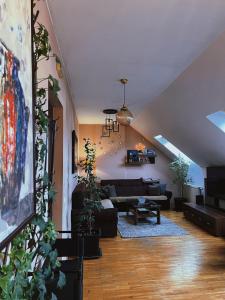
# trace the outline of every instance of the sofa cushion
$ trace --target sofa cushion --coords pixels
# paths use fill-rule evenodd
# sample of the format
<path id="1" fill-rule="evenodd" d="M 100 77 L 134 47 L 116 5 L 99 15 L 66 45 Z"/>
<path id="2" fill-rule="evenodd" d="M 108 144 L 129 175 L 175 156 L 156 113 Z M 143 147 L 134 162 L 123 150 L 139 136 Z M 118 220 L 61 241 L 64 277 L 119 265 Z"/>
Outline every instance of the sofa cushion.
<path id="1" fill-rule="evenodd" d="M 165 195 L 166 191 L 166 188 L 167 184 L 161 184 L 160 182 L 160 193 L 161 195 Z"/>
<path id="2" fill-rule="evenodd" d="M 140 185 L 132 185 L 128 186 L 118 186 L 116 187 L 117 195 L 122 196 L 132 196 L 139 195 L 144 196 L 146 194 L 146 190 L 144 186 L 142 185 L 138 186 Z"/>
<path id="3" fill-rule="evenodd" d="M 138 198 L 143 196 L 140 195 L 138 196 L 124 196 L 110 197 L 110 199 L 113 203 L 120 202 L 127 202 L 135 200 L 136 200 L 140 199 Z M 144 198 L 147 200 L 152 200 L 152 201 L 156 200 L 165 201 L 167 200 L 167 196 L 163 195 L 157 196 L 149 196 L 145 195 Z"/>
<path id="4" fill-rule="evenodd" d="M 105 200 L 101 200 L 101 203 L 104 209 L 114 208 L 114 207 L 111 200 L 109 199 L 103 199 Z"/>
<path id="5" fill-rule="evenodd" d="M 116 197 L 117 195 L 116 189 L 114 185 L 104 185 L 106 186 L 102 186 L 100 192 L 100 198 L 103 199 L 108 199 L 110 197 Z"/>
<path id="6" fill-rule="evenodd" d="M 105 180 L 101 180 L 101 184 L 102 186 L 111 185 L 115 185 L 116 187 L 119 186 L 135 186 L 133 185 L 137 186 L 137 185 L 141 186 L 143 185 L 142 178 L 137 178 L 139 179 L 113 179 Z"/>
<path id="7" fill-rule="evenodd" d="M 153 185 L 148 185 L 148 195 L 153 196 L 160 196 L 161 193 L 160 188 L 160 184 L 151 184 Z"/>

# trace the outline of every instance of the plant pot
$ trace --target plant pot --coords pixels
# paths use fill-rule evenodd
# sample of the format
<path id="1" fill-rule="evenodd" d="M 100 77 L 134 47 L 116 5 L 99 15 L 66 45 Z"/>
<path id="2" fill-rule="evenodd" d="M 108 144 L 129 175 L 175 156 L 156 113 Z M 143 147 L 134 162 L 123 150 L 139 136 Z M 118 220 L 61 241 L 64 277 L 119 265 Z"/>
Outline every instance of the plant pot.
<path id="1" fill-rule="evenodd" d="M 82 300 L 83 298 L 83 263 L 81 258 L 76 259 L 61 261 L 61 265 L 60 270 L 64 273 L 66 278 L 66 282 L 65 286 L 61 289 L 57 288 L 58 276 L 57 271 L 53 280 L 48 280 L 50 281 L 46 282 L 46 286 L 49 296 L 53 292 L 56 296 L 58 300 Z M 38 298 L 33 298 L 36 299 Z"/>
<path id="2" fill-rule="evenodd" d="M 187 199 L 183 197 L 175 197 L 174 200 L 175 207 L 175 211 L 180 212 L 184 211 L 183 210 L 183 203 L 187 202 Z"/>
<path id="3" fill-rule="evenodd" d="M 102 256 L 102 252 L 99 246 L 99 242 L 100 234 L 99 229 L 95 229 L 91 231 L 91 234 L 88 230 L 82 231 L 82 237 L 78 235 L 74 237 L 78 244 L 79 242 L 80 244 L 80 239 L 83 238 L 84 240 L 84 251 L 83 255 L 84 259 L 93 259 L 98 258 Z"/>

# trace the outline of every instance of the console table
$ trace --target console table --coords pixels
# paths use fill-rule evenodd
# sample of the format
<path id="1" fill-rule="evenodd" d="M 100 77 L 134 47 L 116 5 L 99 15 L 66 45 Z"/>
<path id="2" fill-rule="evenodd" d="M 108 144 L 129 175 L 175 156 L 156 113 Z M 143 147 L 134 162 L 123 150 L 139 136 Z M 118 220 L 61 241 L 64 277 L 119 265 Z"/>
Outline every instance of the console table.
<path id="1" fill-rule="evenodd" d="M 225 236 L 225 213 L 221 211 L 208 207 L 199 205 L 192 203 L 184 203 L 183 205 L 183 209 L 184 215 L 186 218 L 194 223 L 204 229 L 208 232 L 216 236 Z"/>

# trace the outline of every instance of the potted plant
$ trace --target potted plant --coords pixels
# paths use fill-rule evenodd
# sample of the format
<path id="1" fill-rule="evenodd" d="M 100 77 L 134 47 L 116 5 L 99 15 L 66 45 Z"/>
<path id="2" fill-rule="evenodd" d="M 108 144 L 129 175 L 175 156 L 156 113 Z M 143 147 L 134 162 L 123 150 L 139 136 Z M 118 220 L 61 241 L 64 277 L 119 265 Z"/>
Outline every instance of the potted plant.
<path id="1" fill-rule="evenodd" d="M 82 206 L 77 210 L 72 210 L 72 222 L 73 230 L 76 230 L 83 234 L 84 240 L 84 257 L 89 258 L 96 258 L 101 256 L 101 250 L 99 247 L 99 229 L 95 227 L 95 212 L 99 211 L 102 208 L 100 200 L 100 190 L 97 184 L 97 178 L 94 173 L 94 169 L 96 160 L 96 150 L 95 145 L 91 143 L 90 139 L 84 139 L 85 144 L 84 145 L 85 158 L 80 161 L 79 165 L 85 175 L 77 175 L 78 183 L 82 188 L 79 192 L 79 195 L 82 199 Z"/>
<path id="2" fill-rule="evenodd" d="M 191 182 L 191 178 L 188 177 L 189 163 L 186 161 L 180 156 L 178 156 L 175 160 L 171 162 L 169 166 L 174 176 L 173 183 L 177 184 L 179 193 L 179 197 L 175 197 L 174 199 L 175 203 L 175 210 L 178 211 L 182 211 L 182 204 L 188 200 L 184 197 L 184 187 L 186 184 Z"/>

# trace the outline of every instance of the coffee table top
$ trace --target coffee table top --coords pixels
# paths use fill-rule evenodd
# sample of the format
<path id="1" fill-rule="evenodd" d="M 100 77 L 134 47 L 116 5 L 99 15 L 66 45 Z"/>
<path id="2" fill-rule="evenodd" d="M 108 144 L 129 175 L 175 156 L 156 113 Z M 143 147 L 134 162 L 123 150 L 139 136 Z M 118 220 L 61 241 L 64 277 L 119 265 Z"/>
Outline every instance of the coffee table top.
<path id="1" fill-rule="evenodd" d="M 132 207 L 137 209 L 138 208 L 152 209 L 155 210 L 153 209 L 158 209 L 156 210 L 160 209 L 160 205 L 155 202 L 151 200 L 147 200 L 143 197 L 141 197 L 138 202 L 136 205 L 136 203 L 132 205 Z"/>

